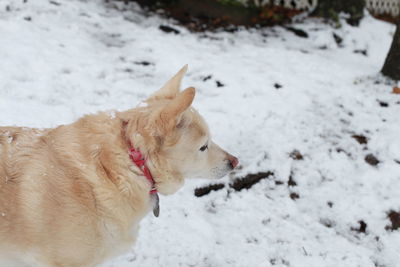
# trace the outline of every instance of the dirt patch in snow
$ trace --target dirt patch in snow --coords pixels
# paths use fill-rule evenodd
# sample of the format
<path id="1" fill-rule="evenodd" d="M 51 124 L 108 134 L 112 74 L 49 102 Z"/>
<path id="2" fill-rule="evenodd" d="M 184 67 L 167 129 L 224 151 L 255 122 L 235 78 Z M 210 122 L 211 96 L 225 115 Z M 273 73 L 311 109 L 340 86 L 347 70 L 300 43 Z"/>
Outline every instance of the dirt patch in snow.
<path id="1" fill-rule="evenodd" d="M 377 166 L 380 162 L 377 158 L 377 157 L 372 154 L 369 154 L 365 156 L 365 161 L 372 166 Z"/>
<path id="2" fill-rule="evenodd" d="M 262 180 L 274 175 L 274 173 L 270 171 L 266 171 L 268 172 L 260 172 L 256 173 L 248 174 L 246 176 L 236 179 L 233 183 L 228 186 L 236 191 L 240 191 L 244 189 L 248 189 Z M 213 191 L 217 191 L 222 189 L 225 188 L 225 185 L 220 183 L 221 184 L 213 184 L 197 188 L 196 188 L 194 193 L 196 197 L 201 197 L 208 194 Z"/>
<path id="3" fill-rule="evenodd" d="M 253 174 L 249 174 L 242 178 L 236 179 L 232 185 L 231 183 L 231 187 L 237 191 L 241 191 L 243 189 L 248 189 L 252 187 L 255 184 L 259 182 L 263 179 L 267 178 L 274 175 L 274 173 L 270 171 L 266 172 L 261 172 Z"/>
<path id="4" fill-rule="evenodd" d="M 391 223 L 391 225 L 386 226 L 385 230 L 389 230 L 393 231 L 396 230 L 400 228 L 400 212 L 398 212 L 391 210 L 387 215 Z"/>
<path id="5" fill-rule="evenodd" d="M 194 193 L 196 197 L 200 197 L 208 194 L 212 191 L 217 191 L 224 188 L 226 186 L 223 184 L 212 184 L 204 187 L 196 188 Z"/>
<path id="6" fill-rule="evenodd" d="M 365 136 L 360 134 L 356 134 L 351 136 L 353 137 L 351 138 L 355 139 L 358 143 L 363 145 L 364 143 L 365 145 L 368 144 L 368 138 Z"/>

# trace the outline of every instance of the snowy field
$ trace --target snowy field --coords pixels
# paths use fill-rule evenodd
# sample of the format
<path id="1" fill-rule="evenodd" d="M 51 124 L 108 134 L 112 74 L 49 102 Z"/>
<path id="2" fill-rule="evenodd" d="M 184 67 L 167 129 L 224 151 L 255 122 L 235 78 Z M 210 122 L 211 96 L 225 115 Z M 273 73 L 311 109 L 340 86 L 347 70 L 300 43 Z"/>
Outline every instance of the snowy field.
<path id="1" fill-rule="evenodd" d="M 227 187 L 199 198 L 194 195 L 194 188 L 210 183 L 206 180 L 189 181 L 176 195 L 161 198 L 161 216 L 155 219 L 151 214 L 143 220 L 137 245 L 128 253 L 101 266 L 108 267 L 235 266 L 239 267 L 284 266 L 315 267 L 328 266 L 393 267 L 400 266 L 400 230 L 390 231 L 391 222 L 388 217 L 389 211 L 400 211 L 400 96 L 391 93 L 392 86 L 379 82 L 378 73 L 388 51 L 395 27 L 366 15 L 359 28 L 345 24 L 337 30 L 316 20 L 307 20 L 294 26 L 307 32 L 309 38 L 301 38 L 281 27 L 230 33 L 191 33 L 170 21 L 153 16 L 148 17 L 137 6 L 123 11 L 100 1 L 56 0 L 0 0 L 0 124 L 37 127 L 51 127 L 72 122 L 84 114 L 109 109 L 123 110 L 133 107 L 159 87 L 184 64 L 189 63 L 189 71 L 183 86 L 196 86 L 197 94 L 194 105 L 209 123 L 216 142 L 241 159 L 242 170 L 220 181 L 228 185 L 236 178 L 251 173 L 271 171 L 273 175 L 250 188 L 237 192 Z M 169 25 L 179 30 L 180 34 L 166 33 L 159 29 L 159 25 Z M 339 45 L 334 40 L 333 33 L 343 39 Z M 297 151 L 298 159 L 293 159 L 293 151 Z"/>

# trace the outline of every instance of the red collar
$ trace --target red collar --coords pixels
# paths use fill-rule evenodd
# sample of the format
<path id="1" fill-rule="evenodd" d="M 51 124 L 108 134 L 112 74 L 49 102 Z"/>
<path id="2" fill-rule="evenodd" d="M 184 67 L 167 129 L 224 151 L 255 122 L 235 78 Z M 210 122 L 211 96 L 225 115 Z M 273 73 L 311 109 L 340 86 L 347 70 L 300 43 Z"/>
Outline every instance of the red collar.
<path id="1" fill-rule="evenodd" d="M 157 194 L 157 190 L 155 186 L 155 182 L 150 171 L 146 165 L 146 160 L 140 151 L 140 150 L 134 148 L 130 142 L 129 143 L 129 155 L 133 163 L 140 169 L 141 169 L 144 175 L 150 183 L 151 184 L 151 188 L 149 192 L 149 194 Z"/>

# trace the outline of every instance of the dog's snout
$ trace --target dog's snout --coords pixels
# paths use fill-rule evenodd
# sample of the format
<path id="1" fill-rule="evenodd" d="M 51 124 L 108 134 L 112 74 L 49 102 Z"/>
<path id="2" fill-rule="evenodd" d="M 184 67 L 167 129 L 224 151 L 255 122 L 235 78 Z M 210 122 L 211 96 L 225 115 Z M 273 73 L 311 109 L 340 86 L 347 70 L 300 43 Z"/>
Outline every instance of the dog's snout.
<path id="1" fill-rule="evenodd" d="M 238 158 L 235 157 L 229 154 L 228 153 L 228 157 L 227 157 L 229 161 L 230 165 L 232 169 L 236 168 L 239 163 L 239 162 Z"/>

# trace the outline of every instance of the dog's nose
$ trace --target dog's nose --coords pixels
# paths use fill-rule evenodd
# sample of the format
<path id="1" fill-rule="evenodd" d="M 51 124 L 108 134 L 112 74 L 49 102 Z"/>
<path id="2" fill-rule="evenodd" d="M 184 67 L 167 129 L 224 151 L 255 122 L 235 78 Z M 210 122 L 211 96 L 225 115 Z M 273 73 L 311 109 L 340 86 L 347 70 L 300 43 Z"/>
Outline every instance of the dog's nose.
<path id="1" fill-rule="evenodd" d="M 232 169 L 236 168 L 239 162 L 238 158 L 235 157 L 231 155 L 228 155 L 228 159 L 232 168 Z"/>

